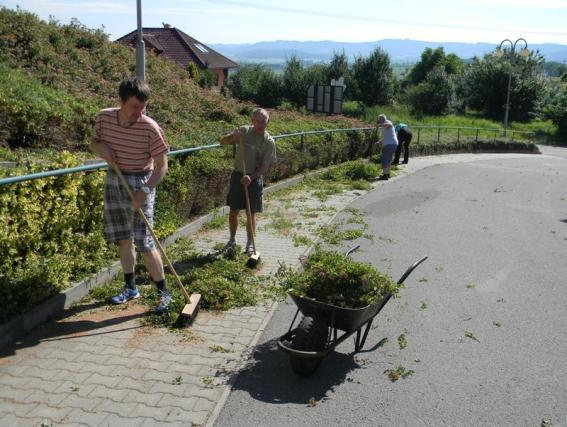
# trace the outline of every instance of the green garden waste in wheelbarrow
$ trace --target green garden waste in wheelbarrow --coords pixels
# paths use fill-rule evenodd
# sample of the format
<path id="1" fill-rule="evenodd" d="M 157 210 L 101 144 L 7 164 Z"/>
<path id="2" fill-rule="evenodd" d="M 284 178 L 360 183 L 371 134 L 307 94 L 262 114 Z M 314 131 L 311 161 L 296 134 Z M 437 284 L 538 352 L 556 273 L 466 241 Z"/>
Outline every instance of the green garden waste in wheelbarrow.
<path id="1" fill-rule="evenodd" d="M 309 376 L 316 370 L 325 356 L 331 352 L 340 344 L 356 332 L 355 347 L 355 352 L 361 351 L 364 345 L 374 318 L 392 297 L 391 293 L 386 295 L 383 299 L 361 308 L 346 308 L 318 301 L 311 298 L 289 294 L 298 308 L 292 321 L 288 332 L 279 338 L 278 343 L 279 348 L 288 353 L 292 370 L 300 376 Z M 401 285 L 417 266 L 426 260 L 426 255 L 409 267 L 396 284 Z M 303 316 L 297 327 L 293 327 L 300 311 Z M 347 256 L 361 246 L 359 245 L 347 251 Z M 340 337 L 338 331 L 342 331 Z"/>

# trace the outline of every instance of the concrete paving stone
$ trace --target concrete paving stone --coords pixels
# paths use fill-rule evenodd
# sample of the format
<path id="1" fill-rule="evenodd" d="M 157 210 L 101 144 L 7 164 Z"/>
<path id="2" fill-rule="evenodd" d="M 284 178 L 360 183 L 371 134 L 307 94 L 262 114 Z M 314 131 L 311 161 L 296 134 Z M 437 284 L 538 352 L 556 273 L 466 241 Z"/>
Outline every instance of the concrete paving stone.
<path id="1" fill-rule="evenodd" d="M 98 427 L 138 427 L 145 423 L 149 419 L 141 418 L 129 418 L 113 413 L 109 413 L 105 415 L 104 420 L 98 424 Z M 156 420 L 150 419 L 152 421 Z"/>
<path id="2" fill-rule="evenodd" d="M 180 397 L 187 396 L 186 390 L 188 385 L 186 385 L 189 380 L 187 377 L 184 377 L 184 383 L 179 385 L 175 385 L 170 383 L 160 382 L 156 382 L 148 389 L 148 393 L 152 394 L 157 393 L 163 393 L 171 395 Z"/>
<path id="3" fill-rule="evenodd" d="M 25 361 L 20 364 L 0 366 L 0 375 L 7 374 L 9 374 L 15 376 L 19 376 L 25 374 L 26 371 L 29 367 L 29 362 Z"/>
<path id="4" fill-rule="evenodd" d="M 0 399 L 0 413 L 6 413 L 21 417 L 25 416 L 39 405 L 34 402 L 16 402 L 12 399 Z"/>
<path id="5" fill-rule="evenodd" d="M 101 398 L 81 397 L 71 393 L 57 406 L 62 407 L 79 408 L 85 411 L 94 412 L 94 408 L 100 404 L 102 400 Z"/>
<path id="6" fill-rule="evenodd" d="M 163 399 L 164 394 L 142 392 L 135 390 L 129 390 L 125 395 L 122 400 L 122 402 L 127 403 L 141 403 L 150 406 L 158 406 L 157 403 Z"/>
<path id="7" fill-rule="evenodd" d="M 36 417 L 47 418 L 53 421 L 53 424 L 57 424 L 63 421 L 67 415 L 71 412 L 72 408 L 65 408 L 51 407 L 44 405 L 36 405 L 32 410 L 27 413 L 27 417 Z"/>
<path id="8" fill-rule="evenodd" d="M 190 396 L 180 397 L 168 395 L 163 395 L 159 402 L 154 406 L 176 407 L 188 411 L 192 410 L 198 398 Z"/>
<path id="9" fill-rule="evenodd" d="M 39 390 L 35 390 L 30 394 L 26 400 L 26 402 L 31 403 L 36 403 L 44 405 L 44 404 L 52 407 L 56 407 L 67 397 L 67 393 L 47 393 Z"/>
<path id="10" fill-rule="evenodd" d="M 189 364 L 173 363 L 169 365 L 167 372 L 175 376 L 181 375 L 182 376 L 186 374 L 189 375 L 196 376 L 201 369 L 201 365 L 192 364 L 192 360 Z"/>
<path id="11" fill-rule="evenodd" d="M 56 381 L 54 378 L 60 371 L 54 370 L 38 368 L 33 366 L 31 366 L 26 370 L 25 377 L 36 378 L 49 381 L 52 380 Z"/>
<path id="12" fill-rule="evenodd" d="M 101 364 L 105 364 L 113 357 L 109 355 L 103 355 L 85 352 L 81 352 L 83 353 L 78 353 L 78 355 L 74 360 L 78 362 L 84 362 Z"/>
<path id="13" fill-rule="evenodd" d="M 139 378 L 133 378 L 126 376 L 122 376 L 121 382 L 114 388 L 116 389 L 135 390 L 145 392 L 154 385 L 158 381 L 150 380 L 146 380 Z"/>
<path id="14" fill-rule="evenodd" d="M 93 374 L 90 372 L 75 372 L 64 370 L 55 370 L 56 374 L 49 381 L 72 381 L 78 384 L 82 383 Z"/>
<path id="15" fill-rule="evenodd" d="M 88 394 L 88 398 L 95 399 L 109 399 L 113 400 L 117 402 L 122 402 L 126 396 L 131 390 L 120 388 L 114 388 L 116 387 L 111 388 L 101 385 L 95 385 L 95 388 Z"/>
<path id="16" fill-rule="evenodd" d="M 192 376 L 187 375 L 183 377 L 183 380 L 184 384 L 189 385 L 204 386 L 203 381 L 202 383 L 202 378 L 208 375 L 202 375 Z"/>
<path id="17" fill-rule="evenodd" d="M 220 397 L 225 387 L 206 387 L 208 388 L 202 387 L 202 382 L 200 387 L 193 385 L 187 386 L 187 395 L 192 396 L 204 398 L 208 399 L 212 401 L 217 401 Z"/>
<path id="18" fill-rule="evenodd" d="M 214 334 L 217 329 L 217 327 L 208 325 L 195 325 L 193 328 L 194 331 L 198 333 L 205 334 Z"/>
<path id="19" fill-rule="evenodd" d="M 216 404 L 216 402 L 205 398 L 198 398 L 193 409 L 193 411 L 199 412 L 202 411 L 207 411 L 207 412 L 212 410 Z"/>
<path id="20" fill-rule="evenodd" d="M 145 350 L 138 349 L 131 353 L 129 357 L 129 358 L 134 359 L 145 359 L 150 360 L 157 361 L 161 360 L 161 355 L 162 357 L 161 351 L 150 352 Z"/>
<path id="21" fill-rule="evenodd" d="M 108 416 L 108 414 L 99 412 L 91 411 L 85 411 L 79 408 L 74 408 L 66 417 L 65 421 L 73 425 L 77 425 L 96 426 L 101 425 Z M 60 427 L 59 425 L 56 427 Z"/>
<path id="22" fill-rule="evenodd" d="M 141 427 L 187 427 L 187 424 L 181 421 L 177 422 L 156 422 L 155 420 L 151 419 L 146 419 L 141 425 Z"/>
<path id="23" fill-rule="evenodd" d="M 28 366 L 32 366 L 41 369 L 60 370 L 64 370 L 70 372 L 82 372 L 87 364 L 84 362 L 77 362 L 67 361 L 59 359 L 44 359 L 36 358 L 32 361 L 30 361 Z"/>
<path id="24" fill-rule="evenodd" d="M 101 347 L 100 348 L 100 354 L 105 355 L 118 356 L 124 358 L 129 358 L 131 354 L 135 351 L 135 349 L 126 347 L 124 346 L 120 347 L 116 346 L 105 345 Z"/>
<path id="25" fill-rule="evenodd" d="M 184 411 L 184 409 L 171 406 L 160 406 L 162 407 L 149 406 L 138 402 L 128 416 L 130 418 L 137 418 L 152 419 L 158 422 L 162 422 L 169 418 L 169 415 L 174 412 L 180 411 Z"/>
<path id="26" fill-rule="evenodd" d="M 36 379 L 28 377 L 11 375 L 10 373 L 3 373 L 0 377 L 0 385 L 6 386 L 19 387 L 23 384 L 31 384 L 32 382 L 41 383 L 46 383 L 48 382 L 41 379 Z M 59 386 L 57 385 L 55 388 Z"/>
<path id="27" fill-rule="evenodd" d="M 107 363 L 95 363 L 91 362 L 85 364 L 84 372 L 87 373 L 94 374 L 96 373 L 103 376 L 110 376 L 119 375 L 126 371 L 126 366 L 115 364 L 116 359 L 109 359 Z"/>
<path id="28" fill-rule="evenodd" d="M 41 390 L 45 392 L 59 392 L 64 393 L 68 391 L 74 384 L 69 381 L 48 381 L 39 379 L 35 379 L 32 381 L 26 381 L 22 376 L 20 385 L 26 384 L 24 386 L 34 389 Z"/>
<path id="29" fill-rule="evenodd" d="M 202 425 L 206 419 L 208 415 L 207 411 L 198 412 L 194 411 L 190 411 L 174 410 L 168 417 L 166 421 L 169 422 L 171 421 L 176 422 L 180 421 L 186 423 L 191 423 L 191 425 Z"/>
<path id="30" fill-rule="evenodd" d="M 43 420 L 42 418 L 27 418 L 15 416 L 14 414 L 0 412 L 0 427 L 23 427 L 36 426 L 40 426 Z"/>
<path id="31" fill-rule="evenodd" d="M 109 399 L 101 399 L 100 403 L 92 411 L 99 412 L 106 412 L 117 415 L 123 417 L 127 417 L 137 404 L 133 402 L 128 403 L 120 402 Z"/>
<path id="32" fill-rule="evenodd" d="M 146 370 L 142 376 L 141 375 L 141 379 L 145 380 L 170 382 L 174 381 L 177 376 L 173 373 L 169 372 L 164 372 L 153 370 Z"/>
<path id="33" fill-rule="evenodd" d="M 53 391 L 56 393 L 71 393 L 80 397 L 84 398 L 88 397 L 91 392 L 95 389 L 100 386 L 95 384 L 91 384 L 87 385 L 83 384 L 75 384 L 70 381 L 66 381 L 66 382 Z"/>
<path id="34" fill-rule="evenodd" d="M 42 356 L 42 358 L 52 360 L 61 360 L 69 362 L 81 362 L 78 360 L 83 353 L 71 351 L 59 349 L 54 350 L 49 352 Z"/>
<path id="35" fill-rule="evenodd" d="M 28 396 L 34 392 L 34 390 L 30 388 L 15 387 L 4 385 L 0 389 L 0 399 L 12 400 L 19 401 L 26 401 Z"/>
<path id="36" fill-rule="evenodd" d="M 97 384 L 106 386 L 112 388 L 116 386 L 120 383 L 122 379 L 119 375 L 111 376 L 105 376 L 95 373 L 89 376 L 88 378 L 83 381 L 83 384 Z"/>

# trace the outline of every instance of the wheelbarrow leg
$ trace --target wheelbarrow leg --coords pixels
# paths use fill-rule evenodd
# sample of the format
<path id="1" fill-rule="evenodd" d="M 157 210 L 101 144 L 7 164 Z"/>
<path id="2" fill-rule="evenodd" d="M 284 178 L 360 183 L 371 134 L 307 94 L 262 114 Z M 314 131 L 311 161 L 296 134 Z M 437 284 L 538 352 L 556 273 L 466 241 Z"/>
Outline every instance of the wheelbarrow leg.
<path id="1" fill-rule="evenodd" d="M 361 333 L 362 325 L 357 331 L 357 333 L 355 345 L 355 352 L 357 352 L 361 351 L 364 345 L 371 326 L 373 321 L 373 318 L 372 318 L 367 322 L 365 331 L 361 339 Z"/>

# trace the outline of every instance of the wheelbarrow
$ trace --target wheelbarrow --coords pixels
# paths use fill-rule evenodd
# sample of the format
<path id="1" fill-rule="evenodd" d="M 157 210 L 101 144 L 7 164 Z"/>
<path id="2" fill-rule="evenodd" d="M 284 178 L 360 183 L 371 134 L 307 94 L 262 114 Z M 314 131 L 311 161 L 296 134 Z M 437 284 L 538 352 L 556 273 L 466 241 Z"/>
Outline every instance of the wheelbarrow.
<path id="1" fill-rule="evenodd" d="M 298 308 L 287 333 L 280 337 L 278 341 L 279 348 L 288 354 L 292 370 L 300 376 L 309 376 L 317 369 L 324 357 L 333 351 L 336 347 L 356 332 L 355 353 L 361 351 L 365 343 L 374 318 L 391 298 L 393 294 L 388 294 L 383 299 L 364 307 L 355 309 L 341 307 L 321 302 L 311 298 L 289 294 Z M 428 256 L 424 256 L 409 267 L 397 282 L 400 286 L 417 266 L 426 260 Z M 300 311 L 303 316 L 297 327 L 293 327 Z M 346 255 L 349 255 L 361 246 L 357 245 L 348 251 Z M 342 331 L 340 337 L 338 331 Z"/>

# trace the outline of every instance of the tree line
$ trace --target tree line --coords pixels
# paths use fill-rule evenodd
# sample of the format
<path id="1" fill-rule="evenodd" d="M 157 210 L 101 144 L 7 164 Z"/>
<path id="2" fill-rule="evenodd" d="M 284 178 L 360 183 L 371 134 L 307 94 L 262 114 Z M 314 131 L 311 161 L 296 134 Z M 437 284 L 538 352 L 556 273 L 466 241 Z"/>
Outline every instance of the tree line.
<path id="1" fill-rule="evenodd" d="M 345 99 L 359 102 L 365 106 L 400 104 L 409 106 L 415 115 L 431 115 L 460 114 L 473 110 L 485 118 L 500 121 L 504 118 L 509 75 L 511 74 L 511 98 L 509 115 L 510 121 L 527 122 L 535 118 L 551 119 L 561 133 L 567 128 L 567 69 L 564 65 L 557 70 L 563 77 L 549 78 L 544 75 L 545 58 L 537 51 L 514 52 L 513 62 L 509 49 L 497 50 L 465 62 L 454 54 L 445 54 L 443 47 L 424 49 L 419 61 L 399 77 L 394 74 L 389 54 L 380 48 L 376 48 L 370 55 L 357 57 L 351 62 L 344 52 L 334 52 L 331 62 L 304 66 L 297 56 L 293 55 L 288 58 L 281 75 L 263 64 L 244 64 L 228 78 L 227 87 L 234 96 L 272 109 L 286 103 L 298 109 L 305 105 L 307 87 L 312 84 L 330 84 L 331 79 L 344 78 L 346 86 Z"/>

